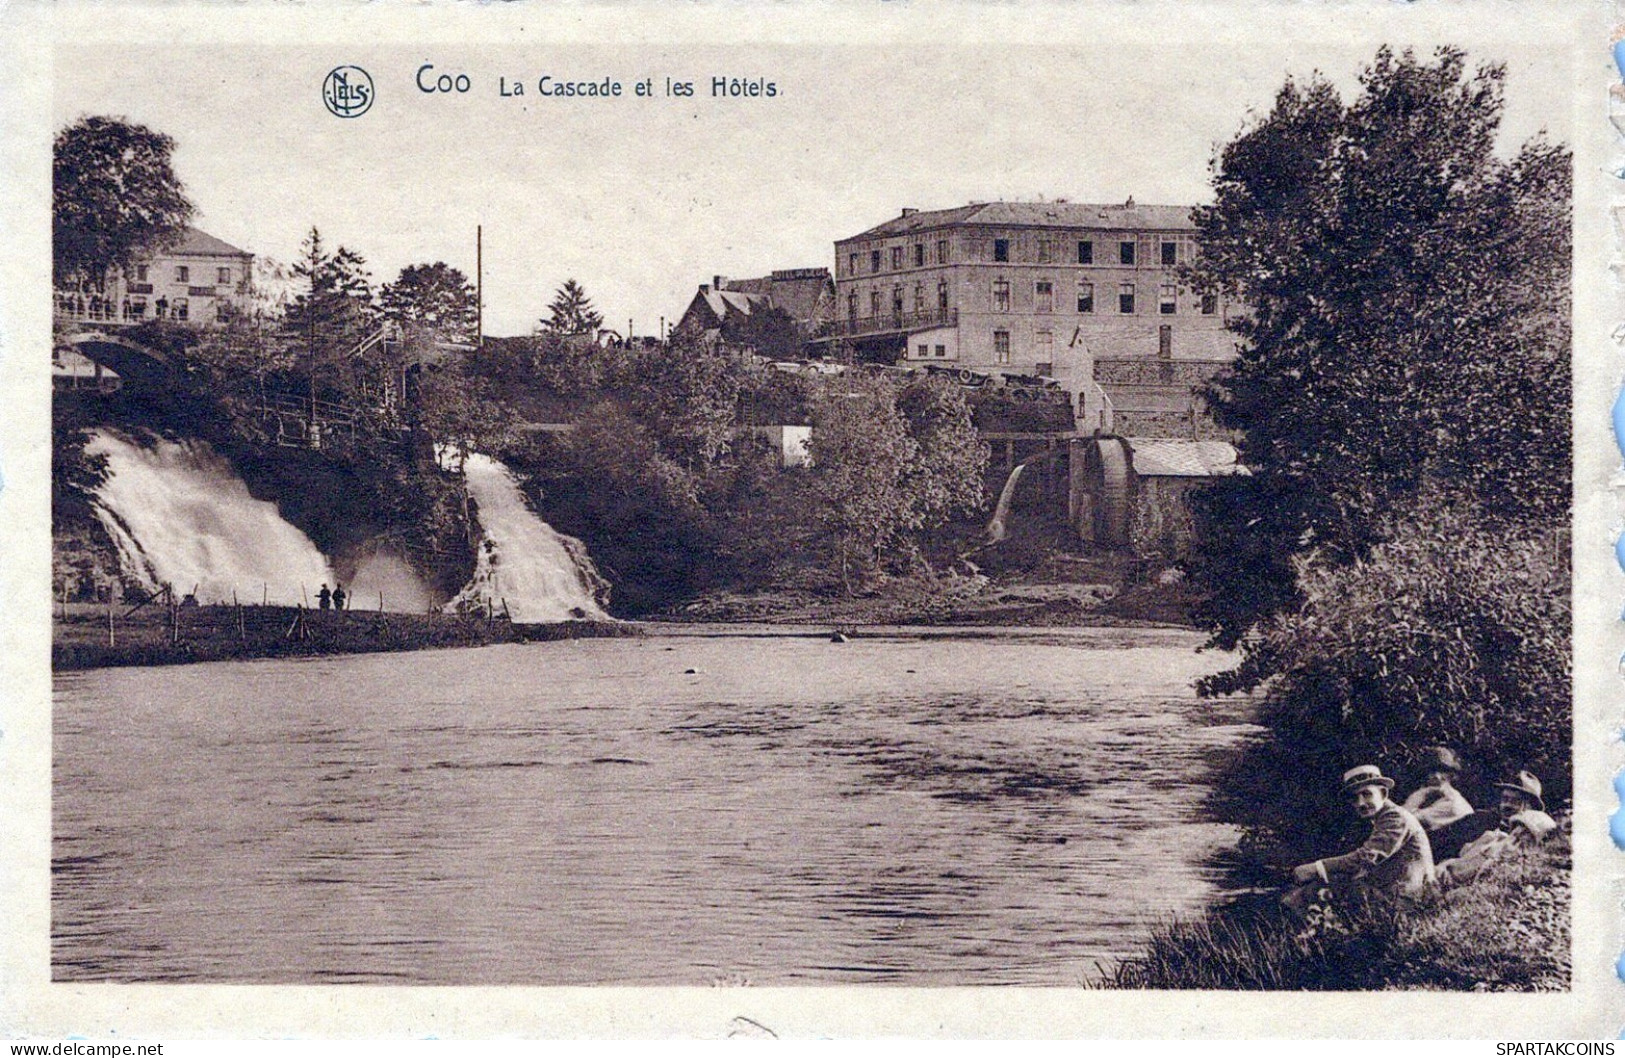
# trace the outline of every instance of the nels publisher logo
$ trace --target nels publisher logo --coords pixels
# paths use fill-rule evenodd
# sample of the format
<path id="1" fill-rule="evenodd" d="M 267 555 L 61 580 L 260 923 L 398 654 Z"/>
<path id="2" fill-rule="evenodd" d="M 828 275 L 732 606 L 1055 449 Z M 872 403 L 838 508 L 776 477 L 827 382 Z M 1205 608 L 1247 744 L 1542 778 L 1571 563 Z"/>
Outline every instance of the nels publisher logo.
<path id="1" fill-rule="evenodd" d="M 326 76 L 322 88 L 323 101 L 330 112 L 341 118 L 355 118 L 366 112 L 372 104 L 375 93 L 372 79 L 366 71 L 356 66 L 341 66 L 334 69 Z"/>

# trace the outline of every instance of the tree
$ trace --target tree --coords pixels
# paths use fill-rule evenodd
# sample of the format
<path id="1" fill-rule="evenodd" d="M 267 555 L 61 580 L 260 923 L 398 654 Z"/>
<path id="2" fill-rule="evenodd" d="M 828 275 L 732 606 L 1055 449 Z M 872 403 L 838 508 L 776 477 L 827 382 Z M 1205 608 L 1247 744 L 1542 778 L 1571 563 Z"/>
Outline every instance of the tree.
<path id="1" fill-rule="evenodd" d="M 955 513 L 966 513 L 983 506 L 982 483 L 989 451 L 970 424 L 970 411 L 957 387 L 925 377 L 900 386 L 887 380 L 848 374 L 829 380 L 813 400 L 812 479 L 808 516 L 829 540 L 843 586 L 851 594 L 855 585 L 854 575 L 876 572 L 888 552 L 904 544 L 911 554 L 917 533 L 943 525 Z"/>
<path id="2" fill-rule="evenodd" d="M 1203 499 L 1206 548 L 1193 570 L 1210 599 L 1204 612 L 1222 646 L 1235 646 L 1256 622 L 1299 599 L 1295 554 L 1332 568 L 1357 560 L 1389 535 L 1392 515 L 1433 485 L 1472 499 L 1491 517 L 1552 522 L 1566 517 L 1568 498 L 1568 270 L 1569 152 L 1536 139 L 1508 163 L 1495 155 L 1504 73 L 1497 65 L 1468 72 L 1463 52 L 1444 47 L 1428 62 L 1384 48 L 1361 76 L 1359 96 L 1347 106 L 1324 78 L 1285 83 L 1272 111 L 1222 149 L 1214 161 L 1215 201 L 1195 211 L 1200 251 L 1188 278 L 1198 290 L 1223 293 L 1244 303 L 1248 313 L 1232 326 L 1242 340 L 1239 358 L 1208 395 L 1220 424 L 1240 432 L 1242 457 L 1254 476 L 1220 482 Z"/>
<path id="3" fill-rule="evenodd" d="M 573 279 L 567 279 L 562 287 L 558 290 L 549 306 L 549 317 L 541 322 L 541 327 L 544 331 L 561 336 L 594 336 L 603 321 L 603 316 L 594 307 L 582 287 Z"/>
<path id="4" fill-rule="evenodd" d="M 57 286 L 101 279 L 114 268 L 126 270 L 179 240 L 195 211 L 172 167 L 171 157 L 176 144 L 169 136 L 117 118 L 94 116 L 83 118 L 57 133 L 53 148 L 53 279 Z"/>
<path id="5" fill-rule="evenodd" d="M 377 327 L 370 278 L 362 255 L 342 246 L 330 254 L 318 229 L 313 227 L 301 246 L 300 256 L 290 269 L 302 286 L 287 310 L 285 322 L 289 334 L 303 346 L 311 398 L 318 393 L 317 371 L 326 368 L 325 384 L 339 387 L 342 395 L 352 396 L 367 382 L 365 365 L 352 363 L 352 354 Z"/>
<path id="6" fill-rule="evenodd" d="M 402 269 L 396 281 L 383 287 L 378 301 L 384 316 L 400 323 L 426 328 L 444 340 L 471 344 L 475 342 L 478 313 L 475 288 L 461 271 L 442 262 L 430 264 L 412 264 Z"/>

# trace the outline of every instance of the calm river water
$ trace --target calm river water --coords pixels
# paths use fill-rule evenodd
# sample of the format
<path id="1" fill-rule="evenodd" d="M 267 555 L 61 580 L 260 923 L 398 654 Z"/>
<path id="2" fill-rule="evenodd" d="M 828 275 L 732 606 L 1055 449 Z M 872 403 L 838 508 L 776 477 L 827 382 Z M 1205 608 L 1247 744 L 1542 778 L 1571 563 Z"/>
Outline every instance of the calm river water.
<path id="1" fill-rule="evenodd" d="M 1249 731 L 1245 704 L 1198 702 L 1189 684 L 1230 659 L 1193 652 L 1201 637 L 1177 631 L 1065 630 L 955 636 L 907 631 L 835 645 L 817 638 L 707 632 L 399 654 L 91 671 L 56 677 L 53 956 L 56 980 L 569 984 L 852 983 L 1077 985 L 1140 944 L 1150 921 L 1199 908 L 1215 893 L 1202 861 L 1234 833 L 1199 816 L 1211 763 Z"/>

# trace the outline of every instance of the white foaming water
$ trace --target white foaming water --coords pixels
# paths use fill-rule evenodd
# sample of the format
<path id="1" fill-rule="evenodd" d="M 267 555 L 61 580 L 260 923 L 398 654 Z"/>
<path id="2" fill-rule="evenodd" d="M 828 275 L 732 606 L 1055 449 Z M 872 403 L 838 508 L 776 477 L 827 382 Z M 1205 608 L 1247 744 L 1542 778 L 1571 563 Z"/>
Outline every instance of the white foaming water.
<path id="1" fill-rule="evenodd" d="M 281 518 L 275 504 L 253 498 L 229 464 L 204 441 L 155 441 L 146 447 L 110 430 L 95 430 L 84 451 L 107 458 L 107 478 L 97 490 L 96 514 L 117 544 L 124 572 L 153 591 L 168 583 L 181 595 L 194 591 L 201 602 L 244 601 L 294 604 L 313 598 L 322 583 L 336 583 L 329 563 L 304 534 Z"/>
<path id="2" fill-rule="evenodd" d="M 483 609 L 489 599 L 499 613 L 505 605 L 515 621 L 526 622 L 556 622 L 574 619 L 608 619 L 595 600 L 589 585 L 598 577 L 580 543 L 557 532 L 530 509 L 507 467 L 486 455 L 469 453 L 463 468 L 468 491 L 478 506 L 478 518 L 484 533 L 473 579 L 447 607 L 449 611 L 470 605 Z"/>
<path id="3" fill-rule="evenodd" d="M 434 604 L 430 591 L 402 558 L 386 550 L 376 549 L 361 560 L 349 582 L 345 586 L 348 597 L 347 609 L 373 609 L 411 613 L 423 613 Z"/>

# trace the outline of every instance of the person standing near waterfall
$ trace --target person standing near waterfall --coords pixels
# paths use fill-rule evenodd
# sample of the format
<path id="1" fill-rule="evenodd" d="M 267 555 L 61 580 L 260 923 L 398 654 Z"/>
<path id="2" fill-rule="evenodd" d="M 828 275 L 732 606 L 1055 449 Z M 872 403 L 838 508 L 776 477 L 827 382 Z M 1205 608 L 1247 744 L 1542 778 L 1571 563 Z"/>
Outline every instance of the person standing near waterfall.
<path id="1" fill-rule="evenodd" d="M 346 605 L 347 595 L 341 584 L 335 586 L 332 596 L 333 607 L 335 611 L 343 611 Z"/>
<path id="2" fill-rule="evenodd" d="M 331 609 L 332 599 L 332 594 L 327 585 L 323 582 L 317 596 L 320 610 L 325 611 Z"/>

